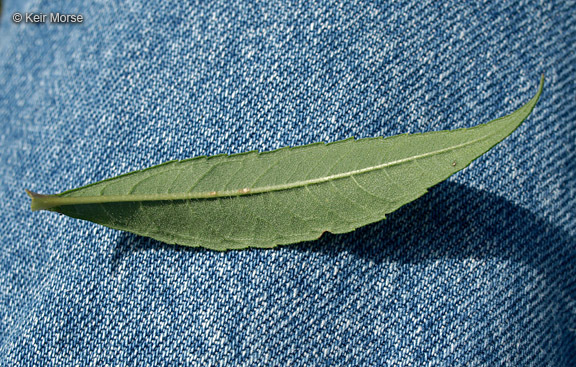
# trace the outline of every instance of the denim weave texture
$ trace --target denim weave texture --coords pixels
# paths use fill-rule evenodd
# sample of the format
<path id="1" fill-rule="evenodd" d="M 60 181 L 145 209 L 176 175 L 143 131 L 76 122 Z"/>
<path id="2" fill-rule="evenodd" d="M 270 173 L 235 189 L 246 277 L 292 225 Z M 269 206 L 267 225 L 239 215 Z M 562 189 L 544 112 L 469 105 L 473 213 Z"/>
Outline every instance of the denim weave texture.
<path id="1" fill-rule="evenodd" d="M 3 1 L 0 24 L 0 366 L 575 366 L 576 356 L 576 1 L 542 1 L 291 1 Z M 24 188 L 48 195 L 170 160 L 340 140 L 471 127 L 512 112 L 535 94 L 541 73 L 547 77 L 543 95 L 533 113 L 515 133 L 471 165 L 383 220 L 343 235 L 324 234 L 319 240 L 272 249 L 219 252 L 171 245 L 48 212 L 32 212 Z M 83 24 L 16 24 L 11 19 L 15 12 L 83 14 Z"/>

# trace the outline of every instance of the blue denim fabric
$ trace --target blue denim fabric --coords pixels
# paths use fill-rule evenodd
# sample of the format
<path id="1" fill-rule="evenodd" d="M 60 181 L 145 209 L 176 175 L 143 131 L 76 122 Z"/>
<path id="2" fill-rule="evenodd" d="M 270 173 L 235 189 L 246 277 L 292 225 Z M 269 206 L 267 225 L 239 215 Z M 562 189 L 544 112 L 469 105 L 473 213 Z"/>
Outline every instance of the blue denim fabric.
<path id="1" fill-rule="evenodd" d="M 575 1 L 444 2 L 432 1 L 268 2 L 98 1 L 4 1 L 0 31 L 0 366 L 115 366 L 170 365 L 209 366 L 563 366 L 576 365 L 576 5 Z M 258 149 L 262 151 L 314 142 L 470 127 L 513 111 L 534 95 L 541 72 L 547 77 L 544 93 L 532 116 L 510 137 L 466 169 L 384 220 L 343 235 L 325 234 L 320 240 L 269 250 L 249 250 L 223 253 L 178 247 L 47 212 L 31 212 L 24 188 L 43 193 L 54 193 L 169 160 Z M 79 13 L 86 19 L 81 25 L 15 23 L 10 20 L 14 12 Z"/>

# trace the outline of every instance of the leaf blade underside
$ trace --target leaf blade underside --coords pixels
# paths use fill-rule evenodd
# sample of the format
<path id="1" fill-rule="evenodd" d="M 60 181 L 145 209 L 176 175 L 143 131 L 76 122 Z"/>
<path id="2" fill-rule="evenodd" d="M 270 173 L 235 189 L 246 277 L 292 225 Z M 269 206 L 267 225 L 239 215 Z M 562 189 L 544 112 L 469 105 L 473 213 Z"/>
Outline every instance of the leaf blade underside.
<path id="1" fill-rule="evenodd" d="M 54 195 L 41 195 L 27 191 L 32 198 L 32 210 L 45 209 L 156 239 L 167 243 L 221 250 L 255 247 L 264 248 L 316 239 L 324 232 L 345 233 L 364 225 L 384 219 L 385 215 L 423 195 L 429 188 L 464 168 L 510 134 L 529 116 L 540 96 L 544 80 L 542 76 L 538 92 L 530 101 L 510 115 L 468 129 L 399 135 L 387 138 L 349 139 L 327 144 L 319 143 L 261 153 L 255 151 L 227 156 L 199 157 L 182 161 L 174 161 L 116 177 Z"/>

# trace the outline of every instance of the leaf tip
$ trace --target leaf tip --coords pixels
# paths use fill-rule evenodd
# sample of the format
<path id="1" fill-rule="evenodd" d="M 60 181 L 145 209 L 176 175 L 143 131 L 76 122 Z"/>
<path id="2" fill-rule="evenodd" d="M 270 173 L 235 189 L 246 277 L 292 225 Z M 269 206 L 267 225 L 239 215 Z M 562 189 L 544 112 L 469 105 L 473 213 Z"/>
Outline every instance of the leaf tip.
<path id="1" fill-rule="evenodd" d="M 528 114 L 530 114 L 536 104 L 539 100 L 542 93 L 545 82 L 545 77 L 544 73 L 542 73 L 539 85 L 537 92 L 534 96 L 527 104 L 529 108 Z"/>
<path id="2" fill-rule="evenodd" d="M 538 90 L 538 95 L 540 95 L 543 89 L 545 81 L 545 74 L 543 73 L 542 72 L 540 82 Z"/>

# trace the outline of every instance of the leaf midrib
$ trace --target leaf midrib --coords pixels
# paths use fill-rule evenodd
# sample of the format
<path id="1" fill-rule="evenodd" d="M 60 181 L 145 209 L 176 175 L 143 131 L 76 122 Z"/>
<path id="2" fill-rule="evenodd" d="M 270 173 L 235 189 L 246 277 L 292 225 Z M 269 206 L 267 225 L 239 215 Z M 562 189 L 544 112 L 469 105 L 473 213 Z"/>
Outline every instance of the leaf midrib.
<path id="1" fill-rule="evenodd" d="M 98 204 L 120 202 L 165 201 L 170 201 L 204 199 L 215 199 L 229 197 L 253 195 L 293 189 L 307 186 L 314 185 L 367 173 L 419 159 L 447 152 L 470 145 L 489 138 L 491 134 L 488 134 L 483 137 L 460 144 L 389 162 L 364 168 L 312 179 L 292 182 L 291 183 L 253 188 L 243 188 L 228 190 L 205 192 L 177 193 L 155 194 L 135 194 L 69 197 L 63 197 L 56 195 L 41 195 L 34 193 L 30 193 L 33 198 L 39 200 L 38 206 L 43 207 L 40 209 L 47 209 L 58 206 L 90 204 Z"/>

